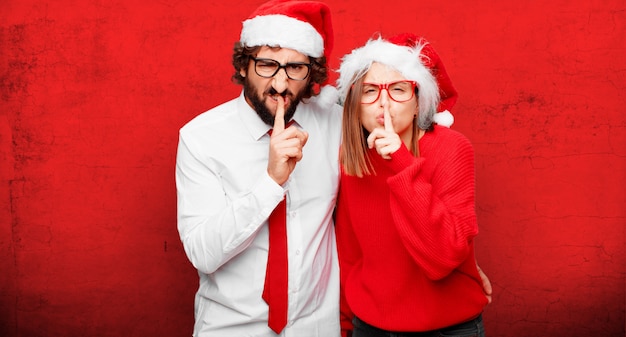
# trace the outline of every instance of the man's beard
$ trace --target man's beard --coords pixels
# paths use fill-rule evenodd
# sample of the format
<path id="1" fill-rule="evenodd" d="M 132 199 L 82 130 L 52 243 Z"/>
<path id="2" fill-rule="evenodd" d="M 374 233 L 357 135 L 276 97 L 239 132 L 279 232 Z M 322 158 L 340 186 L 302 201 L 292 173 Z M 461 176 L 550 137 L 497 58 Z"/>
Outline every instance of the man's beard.
<path id="1" fill-rule="evenodd" d="M 264 102 L 263 98 L 258 95 L 255 87 L 250 84 L 247 79 L 244 84 L 244 95 L 252 105 L 257 114 L 262 120 L 265 123 L 270 126 L 274 126 L 274 116 L 267 107 Z M 289 96 L 290 100 L 290 104 L 284 114 L 285 124 L 289 122 L 294 115 L 297 107 L 302 98 L 302 91 L 298 96 L 294 96 L 288 89 L 280 95 L 283 96 Z M 273 87 L 263 94 L 273 95 L 278 94 Z"/>

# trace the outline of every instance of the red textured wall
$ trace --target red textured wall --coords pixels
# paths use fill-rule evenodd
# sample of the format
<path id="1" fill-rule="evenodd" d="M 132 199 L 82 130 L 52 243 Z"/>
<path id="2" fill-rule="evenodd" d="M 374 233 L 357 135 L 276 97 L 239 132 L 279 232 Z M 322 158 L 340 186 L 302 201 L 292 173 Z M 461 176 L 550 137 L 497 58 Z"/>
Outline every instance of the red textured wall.
<path id="1" fill-rule="evenodd" d="M 230 82 L 230 55 L 242 21 L 261 1 L 244 0 L 237 3 L 201 1 L 62 1 L 0 0 L 0 336 L 190 336 L 197 276 L 185 257 L 176 232 L 174 166 L 178 128 L 195 115 L 239 93 L 240 88 Z M 494 302 L 485 311 L 485 325 L 489 336 L 624 336 L 625 325 L 626 113 L 626 5 L 623 0 L 565 1 L 458 1 L 436 2 L 402 1 L 402 9 L 377 1 L 328 1 L 333 10 L 337 41 L 331 65 L 338 67 L 338 57 L 364 42 L 375 30 L 388 34 L 409 30 L 425 35 L 439 51 L 460 93 L 454 128 L 466 134 L 475 143 L 477 166 L 477 205 L 482 233 L 477 240 L 477 257 L 494 284 Z"/>

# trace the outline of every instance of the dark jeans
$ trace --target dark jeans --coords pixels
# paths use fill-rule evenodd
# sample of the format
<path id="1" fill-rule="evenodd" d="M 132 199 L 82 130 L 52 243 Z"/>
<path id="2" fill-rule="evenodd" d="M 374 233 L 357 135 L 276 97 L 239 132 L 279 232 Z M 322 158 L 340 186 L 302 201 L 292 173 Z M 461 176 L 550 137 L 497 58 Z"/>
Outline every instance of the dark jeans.
<path id="1" fill-rule="evenodd" d="M 383 330 L 370 325 L 364 322 L 357 317 L 354 317 L 353 321 L 354 329 L 352 333 L 352 337 L 485 337 L 484 325 L 482 319 L 482 314 L 476 318 L 467 322 L 434 331 L 418 332 L 395 332 Z"/>

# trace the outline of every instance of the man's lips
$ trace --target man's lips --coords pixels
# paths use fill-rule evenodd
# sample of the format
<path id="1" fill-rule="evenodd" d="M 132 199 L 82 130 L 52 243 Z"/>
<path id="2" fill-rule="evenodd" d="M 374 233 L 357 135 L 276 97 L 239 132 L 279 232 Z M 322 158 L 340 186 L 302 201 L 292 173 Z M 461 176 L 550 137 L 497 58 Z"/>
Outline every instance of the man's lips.
<path id="1" fill-rule="evenodd" d="M 277 97 L 281 95 L 269 95 L 269 94 L 267 95 L 270 100 L 276 104 L 277 104 Z M 290 100 L 288 95 L 284 95 L 283 98 L 285 106 L 287 106 L 289 104 Z"/>

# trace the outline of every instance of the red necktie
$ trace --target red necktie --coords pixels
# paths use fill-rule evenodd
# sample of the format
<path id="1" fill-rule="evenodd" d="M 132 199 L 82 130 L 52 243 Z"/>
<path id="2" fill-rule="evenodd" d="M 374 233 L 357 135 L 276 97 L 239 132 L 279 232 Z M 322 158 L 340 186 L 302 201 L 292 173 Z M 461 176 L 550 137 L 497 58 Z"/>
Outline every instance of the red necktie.
<path id="1" fill-rule="evenodd" d="M 284 198 L 272 212 L 269 218 L 269 247 L 265 283 L 262 298 L 265 300 L 269 307 L 268 325 L 272 330 L 278 334 L 282 331 L 287 322 L 288 300 L 288 264 L 287 241 L 286 214 L 286 199 Z M 287 128 L 291 124 L 287 124 Z"/>
<path id="2" fill-rule="evenodd" d="M 278 334 L 282 331 L 287 322 L 288 298 L 288 269 L 287 246 L 286 213 L 286 201 L 284 197 L 283 199 L 274 210 L 269 217 L 269 249 L 264 290 L 262 297 L 269 305 L 269 309 L 268 326 Z"/>

